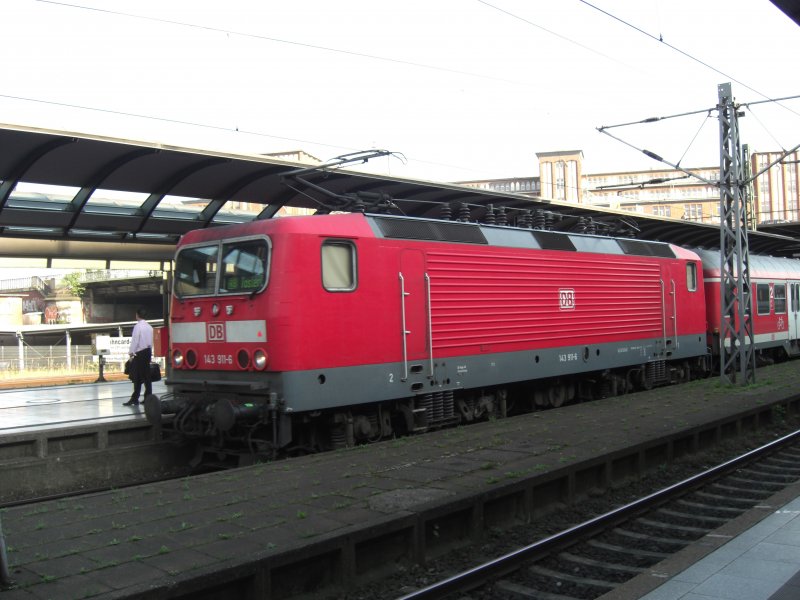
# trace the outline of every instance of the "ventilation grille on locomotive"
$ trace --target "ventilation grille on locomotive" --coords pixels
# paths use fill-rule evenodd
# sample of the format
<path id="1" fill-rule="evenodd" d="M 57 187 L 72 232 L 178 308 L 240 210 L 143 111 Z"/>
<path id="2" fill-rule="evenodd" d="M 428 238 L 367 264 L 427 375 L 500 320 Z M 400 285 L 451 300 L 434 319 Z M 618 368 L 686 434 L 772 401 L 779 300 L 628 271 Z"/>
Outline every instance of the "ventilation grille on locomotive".
<path id="1" fill-rule="evenodd" d="M 645 256 L 651 256 L 667 258 L 675 258 L 675 254 L 668 244 L 652 243 L 646 241 L 626 239 L 617 239 L 618 242 L 626 254 Z"/>
<path id="2" fill-rule="evenodd" d="M 374 218 L 385 238 L 426 240 L 480 244 L 489 244 L 478 225 L 469 224 L 416 220 L 394 219 Z"/>
<path id="3" fill-rule="evenodd" d="M 534 237 L 542 249 L 547 250 L 576 251 L 576 249 L 573 243 L 566 234 L 546 231 L 537 231 L 539 230 L 531 232 Z"/>

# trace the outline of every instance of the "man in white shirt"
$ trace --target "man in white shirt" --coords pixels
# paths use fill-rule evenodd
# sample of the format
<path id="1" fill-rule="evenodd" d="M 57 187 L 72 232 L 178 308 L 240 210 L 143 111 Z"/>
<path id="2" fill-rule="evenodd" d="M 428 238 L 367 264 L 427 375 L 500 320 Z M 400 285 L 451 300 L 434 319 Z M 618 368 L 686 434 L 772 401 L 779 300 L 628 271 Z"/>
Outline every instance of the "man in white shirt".
<path id="1" fill-rule="evenodd" d="M 152 385 L 150 375 L 150 364 L 152 355 L 153 337 L 153 328 L 145 319 L 147 310 L 143 307 L 139 307 L 136 311 L 137 322 L 133 329 L 129 352 L 131 364 L 129 376 L 133 383 L 133 392 L 129 401 L 123 404 L 127 406 L 138 406 L 142 383 L 145 385 L 145 396 L 152 394 Z"/>

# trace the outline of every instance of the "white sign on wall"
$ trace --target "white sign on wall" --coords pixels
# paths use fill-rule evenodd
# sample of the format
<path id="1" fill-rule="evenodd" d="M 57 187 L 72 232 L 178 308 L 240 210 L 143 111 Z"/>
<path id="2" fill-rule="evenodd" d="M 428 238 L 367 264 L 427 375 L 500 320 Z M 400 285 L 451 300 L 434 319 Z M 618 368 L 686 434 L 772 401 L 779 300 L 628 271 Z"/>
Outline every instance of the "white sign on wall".
<path id="1" fill-rule="evenodd" d="M 108 361 L 126 361 L 128 358 L 128 353 L 132 337 L 113 337 L 106 335 L 97 335 L 95 343 L 98 354 L 104 355 Z"/>

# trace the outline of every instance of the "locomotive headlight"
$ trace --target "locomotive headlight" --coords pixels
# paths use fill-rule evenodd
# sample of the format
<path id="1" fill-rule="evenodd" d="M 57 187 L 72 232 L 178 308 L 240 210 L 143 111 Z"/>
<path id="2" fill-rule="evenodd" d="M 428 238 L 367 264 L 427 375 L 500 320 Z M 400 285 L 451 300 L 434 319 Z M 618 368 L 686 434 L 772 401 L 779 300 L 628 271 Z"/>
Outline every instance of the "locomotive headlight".
<path id="1" fill-rule="evenodd" d="M 263 370 L 267 365 L 268 361 L 268 357 L 265 351 L 259 349 L 254 352 L 253 357 L 253 366 L 258 370 Z"/>
<path id="2" fill-rule="evenodd" d="M 233 306 L 231 305 L 226 305 L 225 310 L 227 316 L 231 316 L 233 313 Z"/>
<path id="3" fill-rule="evenodd" d="M 218 304 L 214 303 L 211 308 L 212 315 L 215 316 L 219 315 L 220 310 Z"/>
<path id="4" fill-rule="evenodd" d="M 178 350 L 174 350 L 172 357 L 173 364 L 175 368 L 180 368 L 183 366 L 184 360 L 183 354 Z"/>
<path id="5" fill-rule="evenodd" d="M 199 306 L 194 306 L 193 309 L 193 314 L 195 317 L 199 317 L 201 313 L 201 307 Z"/>

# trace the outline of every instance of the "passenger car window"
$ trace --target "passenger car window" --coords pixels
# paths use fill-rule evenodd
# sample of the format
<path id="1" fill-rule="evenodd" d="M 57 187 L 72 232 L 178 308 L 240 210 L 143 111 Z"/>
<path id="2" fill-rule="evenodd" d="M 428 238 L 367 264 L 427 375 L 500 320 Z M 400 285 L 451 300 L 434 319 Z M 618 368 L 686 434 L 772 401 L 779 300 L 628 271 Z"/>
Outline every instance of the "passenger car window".
<path id="1" fill-rule="evenodd" d="M 356 250 L 354 245 L 350 242 L 335 240 L 323 241 L 321 255 L 322 277 L 323 287 L 329 291 L 353 291 L 356 287 Z"/>
<path id="2" fill-rule="evenodd" d="M 769 284 L 763 284 L 761 283 L 756 285 L 757 301 L 757 314 L 762 315 L 768 315 L 770 312 L 770 288 Z"/>
<path id="3" fill-rule="evenodd" d="M 774 294 L 774 309 L 776 314 L 786 314 L 787 305 L 786 288 L 785 284 L 775 284 L 773 292 Z"/>

